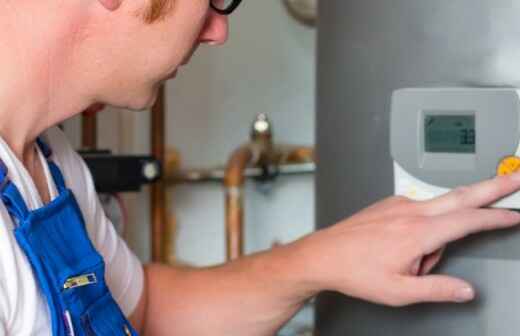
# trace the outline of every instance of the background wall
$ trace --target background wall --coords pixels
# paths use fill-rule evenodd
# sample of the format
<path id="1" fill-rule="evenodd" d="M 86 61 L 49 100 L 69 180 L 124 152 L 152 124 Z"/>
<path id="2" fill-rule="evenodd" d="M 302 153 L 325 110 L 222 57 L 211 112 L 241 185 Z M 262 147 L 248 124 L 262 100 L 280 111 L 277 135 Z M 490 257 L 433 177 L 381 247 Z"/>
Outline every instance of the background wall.
<path id="1" fill-rule="evenodd" d="M 169 142 L 181 151 L 183 166 L 212 166 L 224 164 L 231 152 L 240 144 L 249 140 L 250 123 L 259 112 L 267 113 L 273 122 L 276 142 L 313 145 L 314 141 L 314 31 L 301 26 L 289 19 L 280 1 L 274 0 L 246 1 L 236 15 L 231 17 L 231 36 L 228 44 L 223 48 L 202 47 L 188 68 L 181 70 L 178 79 L 168 84 L 169 132 Z M 313 182 L 311 177 L 287 177 L 275 182 L 271 191 L 265 194 L 258 192 L 253 183 L 249 183 L 246 193 L 246 249 L 250 251 L 267 248 L 274 240 L 289 241 L 313 229 Z M 200 264 L 211 264 L 222 261 L 224 257 L 223 220 L 223 195 L 220 186 L 180 186 L 175 193 L 179 225 L 177 254 L 180 259 Z"/>
<path id="2" fill-rule="evenodd" d="M 177 79 L 167 84 L 168 132 L 168 143 L 182 154 L 182 167 L 210 167 L 224 165 L 231 152 L 239 145 L 248 141 L 251 122 L 259 112 L 267 113 L 273 123 L 276 142 L 309 145 L 314 145 L 314 115 L 315 31 L 300 25 L 289 18 L 280 0 L 246 1 L 231 18 L 231 35 L 228 44 L 221 48 L 202 46 L 188 67 L 181 69 Z M 280 177 L 271 187 L 260 190 L 254 182 L 248 182 L 246 190 L 246 250 L 250 252 L 269 248 L 273 242 L 289 242 L 314 230 L 314 196 L 312 176 Z M 172 190 L 173 209 L 178 223 L 175 254 L 180 261 L 200 266 L 221 263 L 225 259 L 224 225 L 224 199 L 221 185 L 217 184 L 181 185 Z M 122 152 L 145 153 L 149 150 L 148 113 L 127 112 L 123 113 L 103 113 L 100 123 L 101 143 Z M 144 193 L 127 196 L 132 221 L 127 229 L 127 236 L 130 245 L 144 262 L 149 259 L 148 194 Z M 307 310 L 295 324 L 312 322 L 312 314 Z M 114 140 L 114 134 L 119 134 L 118 140 Z M 71 124 L 68 129 L 78 128 Z"/>

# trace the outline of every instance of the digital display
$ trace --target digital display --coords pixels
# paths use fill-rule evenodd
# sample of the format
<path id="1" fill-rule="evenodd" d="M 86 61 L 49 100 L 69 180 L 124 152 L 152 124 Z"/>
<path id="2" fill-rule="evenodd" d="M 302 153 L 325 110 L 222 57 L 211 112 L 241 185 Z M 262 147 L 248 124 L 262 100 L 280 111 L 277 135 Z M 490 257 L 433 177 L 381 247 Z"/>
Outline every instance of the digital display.
<path id="1" fill-rule="evenodd" d="M 424 117 L 425 151 L 432 153 L 475 153 L 476 149 L 475 140 L 476 142 L 475 119 L 474 115 L 427 115 Z"/>

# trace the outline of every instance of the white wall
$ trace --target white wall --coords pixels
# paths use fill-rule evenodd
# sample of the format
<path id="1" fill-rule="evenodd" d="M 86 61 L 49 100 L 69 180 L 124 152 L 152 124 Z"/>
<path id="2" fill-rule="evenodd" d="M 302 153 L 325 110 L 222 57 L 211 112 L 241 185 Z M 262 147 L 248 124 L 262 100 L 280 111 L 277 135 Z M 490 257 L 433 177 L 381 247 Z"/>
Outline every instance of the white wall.
<path id="1" fill-rule="evenodd" d="M 246 1 L 231 18 L 231 40 L 223 47 L 201 47 L 189 66 L 182 69 L 177 79 L 167 84 L 167 142 L 181 152 L 183 167 L 210 167 L 223 165 L 232 151 L 239 145 L 248 140 L 251 122 L 258 112 L 267 113 L 274 125 L 276 143 L 314 145 L 314 109 L 315 31 L 300 25 L 290 18 L 279 0 L 264 0 L 260 1 Z M 287 242 L 313 230 L 313 178 L 309 176 L 281 177 L 275 182 L 269 192 L 259 192 L 255 183 L 249 181 L 246 190 L 247 251 L 268 248 L 274 240 Z M 224 200 L 220 185 L 215 184 L 177 186 L 173 191 L 173 208 L 179 224 L 176 254 L 181 260 L 199 265 L 215 264 L 224 260 Z M 99 146 L 125 153 L 149 153 L 149 112 L 115 111 L 109 109 L 99 116 Z M 141 193 L 128 196 L 132 221 L 128 230 L 129 243 L 144 261 L 149 260 L 148 211 L 148 189 Z M 73 143 L 79 145 L 79 118 L 67 123 L 67 132 Z"/>
<path id="2" fill-rule="evenodd" d="M 177 79 L 167 85 L 168 117 L 168 142 L 181 152 L 183 166 L 188 167 L 209 167 L 224 164 L 232 150 L 248 139 L 251 122 L 259 112 L 268 113 L 275 127 L 275 141 L 282 143 L 314 145 L 314 115 L 315 31 L 300 25 L 289 18 L 279 0 L 263 0 L 259 1 L 245 1 L 236 14 L 231 17 L 231 34 L 229 43 L 221 48 L 202 47 L 189 67 L 181 70 Z M 280 178 L 267 193 L 259 192 L 254 182 L 248 182 L 246 189 L 246 251 L 255 251 L 269 248 L 274 241 L 288 242 L 314 230 L 314 201 L 313 178 L 309 176 Z M 176 254 L 179 260 L 198 265 L 209 265 L 224 261 L 224 201 L 222 187 L 216 184 L 178 186 L 174 191 L 174 208 L 178 223 Z M 301 325 L 312 325 L 312 309 L 303 312 L 286 331 L 296 329 Z"/>
<path id="3" fill-rule="evenodd" d="M 275 126 L 275 142 L 314 145 L 314 109 L 315 31 L 302 26 L 289 18 L 280 0 L 245 1 L 231 19 L 231 34 L 229 43 L 223 47 L 201 47 L 189 66 L 181 70 L 177 79 L 167 85 L 168 131 L 168 143 L 181 152 L 183 167 L 210 167 L 224 164 L 232 150 L 248 140 L 251 123 L 257 113 L 266 112 Z M 312 175 L 279 178 L 267 193 L 260 192 L 254 182 L 248 182 L 246 189 L 246 248 L 249 252 L 269 248 L 274 241 L 287 242 L 313 231 L 314 225 L 314 196 Z M 224 261 L 224 200 L 221 185 L 209 184 L 179 186 L 172 190 L 173 208 L 178 224 L 175 252 L 179 260 L 196 265 L 210 265 Z M 122 152 L 145 153 L 149 151 L 148 113 L 125 112 L 116 117 L 102 117 L 101 143 L 117 147 Z M 127 231 L 130 245 L 144 261 L 149 260 L 149 210 L 147 192 L 127 197 L 132 221 Z M 115 142 L 103 137 L 117 133 L 111 126 L 117 124 L 120 140 Z M 303 317 L 303 323 L 309 323 L 311 316 L 309 311 Z"/>
<path id="4" fill-rule="evenodd" d="M 273 0 L 246 1 L 231 18 L 231 36 L 227 45 L 221 48 L 202 47 L 187 68 L 181 70 L 177 79 L 168 84 L 168 142 L 181 152 L 183 165 L 189 167 L 202 167 L 223 165 L 232 151 L 240 144 L 248 140 L 251 123 L 257 113 L 263 112 L 268 114 L 274 125 L 276 142 L 313 145 L 314 141 L 314 69 L 315 31 L 290 20 L 280 1 Z M 314 217 L 313 204 L 313 177 L 284 177 L 277 181 L 270 192 L 265 194 L 258 192 L 253 182 L 249 183 L 246 190 L 246 247 L 249 251 L 268 248 L 274 240 L 290 241 L 312 230 Z M 201 265 L 217 263 L 224 260 L 224 200 L 220 185 L 189 185 L 175 188 L 175 209 L 178 220 L 177 256 L 182 260 Z"/>

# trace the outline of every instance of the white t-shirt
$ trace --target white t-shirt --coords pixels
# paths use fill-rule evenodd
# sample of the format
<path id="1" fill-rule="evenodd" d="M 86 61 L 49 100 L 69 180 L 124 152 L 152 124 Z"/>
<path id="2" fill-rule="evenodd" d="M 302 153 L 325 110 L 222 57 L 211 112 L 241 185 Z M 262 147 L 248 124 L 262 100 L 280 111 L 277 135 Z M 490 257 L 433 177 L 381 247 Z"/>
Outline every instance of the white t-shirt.
<path id="1" fill-rule="evenodd" d="M 133 312 L 140 298 L 144 283 L 143 266 L 116 232 L 112 224 L 105 215 L 96 193 L 90 173 L 84 162 L 71 147 L 63 133 L 57 128 L 52 128 L 42 137 L 53 150 L 53 161 L 60 167 L 67 185 L 74 193 L 83 214 L 89 235 L 94 245 L 103 257 L 106 264 L 106 280 L 116 301 L 127 316 Z M 45 298 L 39 288 L 28 260 L 16 242 L 13 231 L 13 220 L 0 200 L 0 335 L 33 336 L 49 336 L 52 332 L 49 312 Z M 29 209 L 36 209 L 43 205 L 32 179 L 23 165 L 16 157 L 5 142 L 0 138 L 0 157 L 8 168 L 10 178 L 20 191 Z M 39 151 L 40 160 L 43 164 L 51 198 L 57 197 L 57 191 L 43 154 Z"/>

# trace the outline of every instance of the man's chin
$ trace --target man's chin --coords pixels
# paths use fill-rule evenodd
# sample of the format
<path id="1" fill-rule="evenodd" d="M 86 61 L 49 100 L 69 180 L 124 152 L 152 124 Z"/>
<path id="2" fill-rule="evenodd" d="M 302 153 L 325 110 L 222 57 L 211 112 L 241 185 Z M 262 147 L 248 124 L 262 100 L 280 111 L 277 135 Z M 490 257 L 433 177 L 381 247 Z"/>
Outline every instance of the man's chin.
<path id="1" fill-rule="evenodd" d="M 162 85 L 163 87 L 164 82 L 160 83 L 161 84 L 156 85 L 150 98 L 142 109 L 151 109 L 155 104 L 156 103 L 159 96 L 159 92 L 160 92 Z"/>
<path id="2" fill-rule="evenodd" d="M 149 90 L 146 96 L 142 95 L 140 100 L 135 100 L 126 106 L 122 107 L 123 108 L 135 111 L 150 110 L 155 104 L 159 96 L 159 93 L 166 80 L 162 80 L 153 84 L 153 86 Z"/>
<path id="3" fill-rule="evenodd" d="M 154 94 L 154 95 L 150 97 L 150 98 L 143 102 L 137 103 L 129 104 L 125 106 L 121 106 L 119 107 L 128 110 L 137 112 L 150 110 L 155 104 L 157 100 L 158 94 Z"/>

